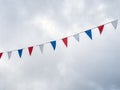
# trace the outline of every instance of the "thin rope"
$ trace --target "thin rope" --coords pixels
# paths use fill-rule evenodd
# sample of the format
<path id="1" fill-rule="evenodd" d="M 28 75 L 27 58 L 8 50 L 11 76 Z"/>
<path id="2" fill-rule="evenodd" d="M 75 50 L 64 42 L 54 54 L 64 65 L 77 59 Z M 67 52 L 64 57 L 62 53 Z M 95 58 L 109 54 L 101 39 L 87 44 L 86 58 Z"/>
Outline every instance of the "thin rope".
<path id="1" fill-rule="evenodd" d="M 88 30 L 93 30 L 99 27 L 97 26 L 95 27 L 94 27 L 90 29 L 85 30 L 74 34 L 68 35 L 70 36 L 64 36 L 68 38 L 73 36 L 74 35 L 83 33 Z M 22 49 L 23 50 L 29 48 L 27 47 L 22 47 L 24 48 L 15 49 L 7 51 L 1 52 L 2 53 L 12 52 L 17 51 L 20 49 Z M 36 47 L 40 45 L 44 45 L 50 43 L 51 41 L 47 41 L 47 42 L 39 44 L 33 45 L 30 46 Z M 119 23 L 120 20 L 118 19 L 111 21 L 103 24 L 101 25 L 105 25 L 104 26 L 113 22 L 114 21 L 118 20 Z M 52 41 L 58 41 L 62 39 L 60 37 L 59 39 L 53 40 Z"/>

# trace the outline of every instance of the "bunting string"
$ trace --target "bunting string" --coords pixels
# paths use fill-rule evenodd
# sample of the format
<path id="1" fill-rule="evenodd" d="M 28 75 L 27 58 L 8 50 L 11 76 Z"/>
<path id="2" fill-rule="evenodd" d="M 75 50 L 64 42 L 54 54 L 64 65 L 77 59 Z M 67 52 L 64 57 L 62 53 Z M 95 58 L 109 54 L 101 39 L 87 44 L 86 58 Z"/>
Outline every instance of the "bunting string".
<path id="1" fill-rule="evenodd" d="M 112 25 L 114 28 L 115 30 L 117 28 L 118 22 L 120 20 L 117 19 L 112 21 L 111 21 L 101 25 L 94 27 L 90 29 L 85 30 L 81 32 L 79 32 L 75 34 L 64 37 L 60 39 L 57 39 L 53 41 L 50 41 L 40 44 L 28 47 L 16 49 L 14 50 L 2 52 L 0 52 L 0 58 L 2 58 L 3 54 L 6 53 L 7 53 L 8 57 L 8 59 L 10 59 L 12 54 L 12 52 L 17 51 L 18 53 L 18 55 L 21 59 L 23 52 L 24 49 L 28 49 L 28 53 L 31 57 L 34 47 L 37 47 L 38 46 L 42 54 L 44 49 L 45 44 L 46 44 L 50 43 L 53 49 L 54 50 L 55 50 L 57 45 L 57 41 L 61 40 L 66 47 L 68 47 L 68 38 L 70 37 L 74 37 L 79 43 L 79 36 L 81 33 L 85 33 L 91 40 L 93 39 L 92 34 L 92 30 L 97 28 L 99 31 L 100 35 L 101 35 L 104 29 L 105 25 L 109 24 L 113 24 Z"/>

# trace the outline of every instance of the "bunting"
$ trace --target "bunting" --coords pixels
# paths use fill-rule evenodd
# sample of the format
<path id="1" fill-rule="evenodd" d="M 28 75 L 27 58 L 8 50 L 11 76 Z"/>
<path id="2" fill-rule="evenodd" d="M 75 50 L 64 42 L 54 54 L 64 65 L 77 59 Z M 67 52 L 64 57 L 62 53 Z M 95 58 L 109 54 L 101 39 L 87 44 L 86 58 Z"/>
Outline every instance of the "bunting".
<path id="1" fill-rule="evenodd" d="M 3 53 L 1 51 L 0 55 L 0 59 L 2 57 Z"/>
<path id="2" fill-rule="evenodd" d="M 79 43 L 79 33 L 72 36 L 75 38 Z"/>
<path id="3" fill-rule="evenodd" d="M 110 23 L 113 25 L 114 29 L 116 29 L 117 28 L 118 20 L 115 20 Z"/>
<path id="4" fill-rule="evenodd" d="M 19 49 L 18 52 L 20 59 L 22 56 L 23 49 Z"/>
<path id="5" fill-rule="evenodd" d="M 56 49 L 56 41 L 52 41 L 50 42 L 54 50 Z"/>
<path id="6" fill-rule="evenodd" d="M 68 46 L 68 38 L 66 37 L 62 39 L 62 40 L 66 47 Z"/>
<path id="7" fill-rule="evenodd" d="M 12 58 L 11 57 L 12 51 L 8 51 L 7 55 L 8 53 L 8 59 Z"/>
<path id="8" fill-rule="evenodd" d="M 31 56 L 33 50 L 33 46 L 29 47 L 28 46 L 29 55 Z"/>
<path id="9" fill-rule="evenodd" d="M 89 30 L 85 31 L 85 32 L 92 41 L 92 33 L 90 28 Z"/>
<path id="10" fill-rule="evenodd" d="M 114 20 L 114 21 L 109 22 L 98 26 L 91 29 L 85 30 L 81 32 L 68 36 L 65 37 L 60 39 L 51 41 L 37 45 L 32 46 L 20 49 L 13 50 L 4 52 L 0 52 L 0 58 L 2 58 L 3 54 L 6 53 L 7 53 L 8 59 L 10 59 L 13 51 L 17 51 L 20 58 L 21 58 L 23 53 L 23 49 L 28 49 L 28 52 L 30 56 L 31 56 L 33 52 L 33 48 L 38 46 L 42 54 L 43 52 L 43 51 L 45 44 L 49 43 L 49 45 L 50 43 L 54 51 L 56 48 L 56 43 L 58 40 L 62 40 L 62 41 L 67 48 L 68 46 L 68 41 L 69 37 L 74 37 L 76 41 L 80 42 L 78 41 L 80 41 L 80 37 L 79 37 L 81 33 L 85 33 L 91 40 L 93 39 L 92 32 L 94 30 L 96 30 L 96 27 L 98 29 L 100 34 L 102 34 L 103 31 L 105 27 L 105 25 L 109 24 L 113 24 L 111 25 L 115 28 L 113 29 L 116 29 L 118 24 L 118 20 Z"/>
<path id="11" fill-rule="evenodd" d="M 39 47 L 42 54 L 43 52 L 44 44 L 43 44 L 39 45 Z"/>
<path id="12" fill-rule="evenodd" d="M 98 27 L 100 34 L 102 34 L 104 27 L 104 25 L 102 25 L 98 26 Z"/>

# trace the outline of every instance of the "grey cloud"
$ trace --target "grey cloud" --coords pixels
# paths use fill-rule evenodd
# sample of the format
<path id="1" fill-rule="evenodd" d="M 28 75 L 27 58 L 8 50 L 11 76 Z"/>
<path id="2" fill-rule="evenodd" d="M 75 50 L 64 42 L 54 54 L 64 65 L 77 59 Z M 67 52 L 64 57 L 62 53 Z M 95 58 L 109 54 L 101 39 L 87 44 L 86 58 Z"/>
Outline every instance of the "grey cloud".
<path id="1" fill-rule="evenodd" d="M 12 53 L 11 61 L 7 61 L 7 55 L 4 55 L 4 59 L 1 60 L 0 65 L 0 89 L 3 90 L 39 90 L 37 89 L 46 90 L 88 90 L 120 90 L 119 79 L 120 74 L 119 71 L 119 67 L 120 51 L 119 47 L 120 43 L 118 39 L 119 39 L 119 24 L 118 29 L 114 32 L 113 28 L 105 27 L 109 30 L 104 31 L 103 35 L 99 38 L 96 34 L 96 39 L 90 42 L 89 37 L 87 40 L 87 36 L 81 35 L 80 41 L 78 44 L 74 39 L 70 39 L 69 42 L 70 46 L 67 50 L 62 42 L 57 42 L 57 48 L 54 53 L 51 46 L 47 44 L 45 47 L 43 55 L 40 52 L 36 46 L 32 56 L 30 58 L 28 55 L 27 49 L 25 49 L 23 55 L 22 59 L 18 59 L 17 52 Z M 5 0 L 1 0 L 0 3 L 1 7 L 0 12 L 1 10 L 0 21 L 0 38 L 1 50 L 6 50 L 14 48 L 19 48 L 30 45 L 43 42 L 48 40 L 55 39 L 50 36 L 54 35 L 54 34 L 48 35 L 46 28 L 43 28 L 41 23 L 36 26 L 33 20 L 37 17 L 43 17 L 51 20 L 48 22 L 55 23 L 53 27 L 64 35 L 68 34 L 70 32 L 74 33 L 79 31 L 83 28 L 90 28 L 89 26 L 93 26 L 109 20 L 119 18 L 119 0 L 113 3 L 112 0 L 107 1 L 100 0 L 96 1 L 82 0 L 81 1 L 77 0 L 71 1 L 73 0 L 56 0 L 58 1 L 52 0 L 20 0 L 16 1 L 12 0 L 11 1 Z"/>

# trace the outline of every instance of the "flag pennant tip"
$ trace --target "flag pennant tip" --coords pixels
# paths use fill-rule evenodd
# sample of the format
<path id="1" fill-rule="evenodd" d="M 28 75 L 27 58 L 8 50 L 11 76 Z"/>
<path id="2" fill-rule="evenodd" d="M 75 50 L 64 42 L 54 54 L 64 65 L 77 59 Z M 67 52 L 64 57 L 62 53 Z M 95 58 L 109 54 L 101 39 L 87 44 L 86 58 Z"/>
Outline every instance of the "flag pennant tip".
<path id="1" fill-rule="evenodd" d="M 12 58 L 11 57 L 12 51 L 10 51 L 6 54 L 8 54 L 8 59 Z"/>
<path id="2" fill-rule="evenodd" d="M 22 56 L 23 49 L 19 49 L 18 52 L 20 59 Z"/>
<path id="3" fill-rule="evenodd" d="M 102 34 L 104 27 L 104 25 L 100 25 L 99 27 L 98 25 L 98 29 L 100 33 L 101 34 Z"/>
<path id="4" fill-rule="evenodd" d="M 3 52 L 1 52 L 0 55 L 0 60 L 3 54 Z"/>
<path id="5" fill-rule="evenodd" d="M 56 41 L 52 41 L 50 42 L 54 50 L 56 49 Z"/>
<path id="6" fill-rule="evenodd" d="M 29 47 L 28 46 L 29 55 L 31 56 L 33 50 L 33 46 Z"/>
<path id="7" fill-rule="evenodd" d="M 85 31 L 85 32 L 92 41 L 92 32 L 90 28 L 89 30 Z"/>
<path id="8" fill-rule="evenodd" d="M 68 47 L 68 37 L 63 38 L 62 40 L 66 47 Z"/>
<path id="9" fill-rule="evenodd" d="M 45 44 L 43 44 L 39 45 L 39 46 L 41 53 L 43 53 L 44 45 Z"/>
<path id="10" fill-rule="evenodd" d="M 113 26 L 115 30 L 117 28 L 118 20 L 118 19 L 111 22 L 111 23 Z"/>
<path id="11" fill-rule="evenodd" d="M 76 34 L 72 36 L 75 38 L 79 43 L 79 34 Z"/>

